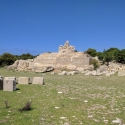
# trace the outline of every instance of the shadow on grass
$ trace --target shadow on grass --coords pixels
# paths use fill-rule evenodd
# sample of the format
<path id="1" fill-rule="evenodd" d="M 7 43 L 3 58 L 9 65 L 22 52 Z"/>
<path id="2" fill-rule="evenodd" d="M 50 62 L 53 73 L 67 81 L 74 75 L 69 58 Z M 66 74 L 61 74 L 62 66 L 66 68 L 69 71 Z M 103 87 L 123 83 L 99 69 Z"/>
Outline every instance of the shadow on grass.
<path id="1" fill-rule="evenodd" d="M 16 91 L 20 90 L 20 88 L 16 88 Z"/>

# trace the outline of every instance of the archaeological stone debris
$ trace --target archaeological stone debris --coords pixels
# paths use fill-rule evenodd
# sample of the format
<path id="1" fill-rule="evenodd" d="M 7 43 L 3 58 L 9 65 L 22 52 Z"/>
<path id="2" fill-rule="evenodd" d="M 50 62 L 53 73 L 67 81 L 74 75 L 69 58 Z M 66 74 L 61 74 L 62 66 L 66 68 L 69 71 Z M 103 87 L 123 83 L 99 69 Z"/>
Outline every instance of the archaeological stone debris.
<path id="1" fill-rule="evenodd" d="M 125 71 L 119 71 L 118 74 L 118 76 L 125 76 Z"/>
<path id="2" fill-rule="evenodd" d="M 18 60 L 12 65 L 8 66 L 9 71 L 10 70 L 25 71 L 44 72 L 51 71 L 57 68 L 63 68 L 71 70 L 75 70 L 80 71 L 85 69 L 89 69 L 89 65 L 91 58 L 89 55 L 83 52 L 75 52 L 75 47 L 70 45 L 69 46 L 69 41 L 66 41 L 63 47 L 61 44 L 59 47 L 59 51 L 54 53 L 55 52 L 49 53 L 43 53 L 38 56 L 37 57 L 33 59 L 23 60 Z"/>
<path id="3" fill-rule="evenodd" d="M 106 76 L 110 76 L 118 72 L 118 76 L 124 76 L 125 73 L 122 72 L 125 71 L 125 65 L 112 62 L 109 62 L 109 64 L 101 64 L 98 58 L 99 57 L 92 57 L 88 54 L 84 52 L 76 52 L 74 46 L 69 45 L 69 41 L 66 41 L 64 45 L 60 45 L 58 49 L 58 52 L 53 52 L 43 53 L 33 59 L 21 60 L 16 60 L 14 64 L 7 67 L 7 69 L 11 70 L 20 71 L 32 71 L 38 73 L 42 73 L 52 71 L 59 71 L 58 74 L 59 75 L 73 75 L 76 73 L 70 72 L 65 72 L 66 71 L 78 71 L 87 75 L 99 76 L 105 74 Z M 90 65 L 90 61 L 93 59 L 94 59 L 98 61 L 100 65 L 98 69 L 94 70 L 94 65 Z M 51 73 L 54 75 L 54 72 Z M 65 71 L 63 72 L 59 72 L 61 71 Z"/>
<path id="4" fill-rule="evenodd" d="M 28 77 L 19 77 L 18 80 L 18 84 L 29 84 L 30 82 L 30 78 Z"/>
<path id="5" fill-rule="evenodd" d="M 44 78 L 42 77 L 34 77 L 33 80 L 32 84 L 37 84 L 44 85 Z"/>
<path id="6" fill-rule="evenodd" d="M 17 90 L 16 85 L 16 84 L 20 84 L 29 85 L 29 83 L 41 85 L 45 85 L 44 78 L 42 77 L 34 77 L 32 81 L 29 80 L 32 80 L 28 77 L 17 77 L 19 78 L 13 77 L 4 77 L 0 76 L 0 90 L 13 92 L 13 91 Z"/>
<path id="7" fill-rule="evenodd" d="M 16 89 L 16 81 L 14 80 L 4 80 L 3 86 L 3 90 L 6 91 L 15 91 Z"/>

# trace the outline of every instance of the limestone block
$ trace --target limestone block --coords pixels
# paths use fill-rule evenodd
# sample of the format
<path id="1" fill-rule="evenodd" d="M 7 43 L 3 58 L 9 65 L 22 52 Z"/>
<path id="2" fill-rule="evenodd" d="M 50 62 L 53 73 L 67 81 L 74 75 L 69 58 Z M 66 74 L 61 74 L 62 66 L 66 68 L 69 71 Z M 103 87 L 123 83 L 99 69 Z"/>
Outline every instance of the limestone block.
<path id="1" fill-rule="evenodd" d="M 86 72 L 85 75 L 87 76 L 91 75 L 91 72 Z"/>
<path id="2" fill-rule="evenodd" d="M 15 91 L 16 89 L 16 84 L 15 80 L 4 80 L 3 86 L 3 90 L 6 91 Z"/>
<path id="3" fill-rule="evenodd" d="M 63 71 L 62 73 L 63 75 L 67 75 L 67 71 Z"/>
<path id="4" fill-rule="evenodd" d="M 59 73 L 57 74 L 59 75 L 63 75 L 65 74 Z"/>
<path id="5" fill-rule="evenodd" d="M 15 80 L 16 82 L 16 77 L 5 77 L 4 80 Z"/>
<path id="6" fill-rule="evenodd" d="M 76 73 L 76 71 L 71 71 L 71 73 L 70 71 L 71 75 L 75 75 Z"/>
<path id="7" fill-rule="evenodd" d="M 67 75 L 71 75 L 71 72 L 68 72 Z"/>
<path id="8" fill-rule="evenodd" d="M 106 74 L 106 71 L 102 71 L 104 72 L 101 72 L 101 74 Z"/>
<path id="9" fill-rule="evenodd" d="M 3 78 L 4 77 L 0 76 L 0 90 L 3 90 Z"/>
<path id="10" fill-rule="evenodd" d="M 31 84 L 37 84 L 44 85 L 44 78 L 42 77 L 34 77 L 33 79 L 33 83 Z"/>
<path id="11" fill-rule="evenodd" d="M 55 73 L 56 72 L 51 72 L 51 75 L 54 75 Z"/>
<path id="12" fill-rule="evenodd" d="M 113 71 L 111 71 L 110 74 L 113 75 L 116 73 Z"/>
<path id="13" fill-rule="evenodd" d="M 119 71 L 118 74 L 118 76 L 125 76 L 125 71 Z"/>
<path id="14" fill-rule="evenodd" d="M 101 75 L 100 70 L 101 69 L 97 69 L 96 71 L 96 75 Z"/>
<path id="15" fill-rule="evenodd" d="M 112 75 L 108 72 L 106 72 L 106 76 L 110 76 Z"/>
<path id="16" fill-rule="evenodd" d="M 96 70 L 94 70 L 94 72 L 93 70 L 91 74 L 94 76 L 96 76 Z"/>
<path id="17" fill-rule="evenodd" d="M 29 84 L 30 80 L 30 78 L 28 77 L 19 77 L 18 80 L 18 84 Z"/>

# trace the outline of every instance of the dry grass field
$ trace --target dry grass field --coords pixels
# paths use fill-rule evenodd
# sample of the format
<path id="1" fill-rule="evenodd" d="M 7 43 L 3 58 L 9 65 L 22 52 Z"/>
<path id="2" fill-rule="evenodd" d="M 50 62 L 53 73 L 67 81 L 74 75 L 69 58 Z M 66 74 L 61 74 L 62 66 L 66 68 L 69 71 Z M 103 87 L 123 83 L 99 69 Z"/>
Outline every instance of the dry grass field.
<path id="1" fill-rule="evenodd" d="M 110 77 L 102 76 L 84 76 L 84 74 L 78 74 L 71 76 L 58 76 L 57 74 L 53 75 L 49 73 L 44 73 L 20 72 L 8 71 L 2 67 L 0 70 L 0 75 L 4 77 L 7 76 L 16 76 L 14 77 L 26 76 L 32 78 L 37 76 L 44 77 L 45 85 L 35 85 L 31 84 L 27 85 L 21 85 L 17 84 L 18 90 L 12 92 L 0 91 L 0 125 L 110 125 L 114 124 L 119 125 L 125 125 L 125 77 L 118 77 L 117 74 Z M 21 112 L 17 110 L 21 108 L 29 101 L 31 101 L 31 110 Z M 8 108 L 6 108 L 5 102 L 6 100 L 8 104 Z"/>

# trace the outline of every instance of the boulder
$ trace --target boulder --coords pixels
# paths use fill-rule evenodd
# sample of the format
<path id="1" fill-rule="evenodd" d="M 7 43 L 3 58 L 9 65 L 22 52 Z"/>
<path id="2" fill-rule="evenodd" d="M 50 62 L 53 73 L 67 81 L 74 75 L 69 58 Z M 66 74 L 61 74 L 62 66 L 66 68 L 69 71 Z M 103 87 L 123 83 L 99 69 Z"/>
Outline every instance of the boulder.
<path id="1" fill-rule="evenodd" d="M 19 60 L 18 60 L 14 62 L 14 64 L 7 67 L 8 70 L 13 70 L 17 69 L 19 62 Z"/>
<path id="2" fill-rule="evenodd" d="M 32 70 L 38 73 L 42 73 L 47 72 L 54 70 L 54 68 L 49 66 L 46 66 L 42 67 L 36 67 Z"/>
<path id="3" fill-rule="evenodd" d="M 118 74 L 118 76 L 125 76 L 125 71 L 119 71 Z"/>

